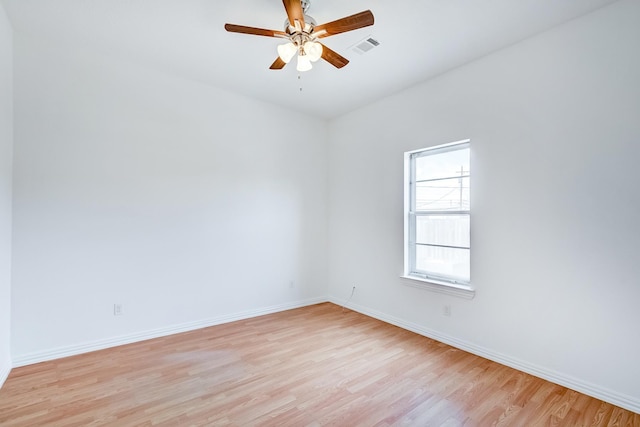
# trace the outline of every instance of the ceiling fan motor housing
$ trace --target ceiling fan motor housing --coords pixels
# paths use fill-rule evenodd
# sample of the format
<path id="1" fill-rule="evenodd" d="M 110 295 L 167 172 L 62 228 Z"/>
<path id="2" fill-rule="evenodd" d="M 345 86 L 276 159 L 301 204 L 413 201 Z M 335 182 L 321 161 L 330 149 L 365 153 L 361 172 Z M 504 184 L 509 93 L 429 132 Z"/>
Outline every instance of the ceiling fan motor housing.
<path id="1" fill-rule="evenodd" d="M 310 35 L 317 24 L 314 18 L 310 16 L 305 14 L 304 16 L 305 26 L 300 31 L 296 31 L 296 27 L 291 24 L 288 18 L 284 21 L 284 30 L 287 34 L 292 35 L 301 32 Z"/>

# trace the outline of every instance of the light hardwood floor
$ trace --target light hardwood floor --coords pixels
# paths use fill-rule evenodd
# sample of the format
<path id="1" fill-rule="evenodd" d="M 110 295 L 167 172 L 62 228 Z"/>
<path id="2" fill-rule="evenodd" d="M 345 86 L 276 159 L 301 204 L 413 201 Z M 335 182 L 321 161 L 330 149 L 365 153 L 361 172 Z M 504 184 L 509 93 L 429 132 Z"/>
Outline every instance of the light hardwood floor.
<path id="1" fill-rule="evenodd" d="M 515 426 L 561 425 L 566 426 L 640 426 L 639 415 L 512 369 L 329 303 L 317 305 L 15 369 L 0 392 L 0 426 L 217 426 L 308 426 L 328 425 L 343 426 L 488 426 L 492 425 Z"/>

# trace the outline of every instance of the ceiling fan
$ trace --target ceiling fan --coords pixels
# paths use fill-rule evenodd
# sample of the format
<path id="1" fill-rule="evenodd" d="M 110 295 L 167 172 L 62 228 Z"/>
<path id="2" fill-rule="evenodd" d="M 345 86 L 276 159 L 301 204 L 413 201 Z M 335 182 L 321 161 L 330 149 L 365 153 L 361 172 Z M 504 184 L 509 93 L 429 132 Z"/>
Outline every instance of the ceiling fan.
<path id="1" fill-rule="evenodd" d="M 318 41 L 319 39 L 369 26 L 374 24 L 374 15 L 368 10 L 320 25 L 311 17 L 306 14 L 310 5 L 310 0 L 282 0 L 288 17 L 285 22 L 284 31 L 264 29 L 233 24 L 225 23 L 225 29 L 230 32 L 248 34 L 287 39 L 287 43 L 277 46 L 278 56 L 269 69 L 274 70 L 282 69 L 297 54 L 297 70 L 301 72 L 310 70 L 313 63 L 321 58 L 338 68 L 344 67 L 350 61 Z"/>

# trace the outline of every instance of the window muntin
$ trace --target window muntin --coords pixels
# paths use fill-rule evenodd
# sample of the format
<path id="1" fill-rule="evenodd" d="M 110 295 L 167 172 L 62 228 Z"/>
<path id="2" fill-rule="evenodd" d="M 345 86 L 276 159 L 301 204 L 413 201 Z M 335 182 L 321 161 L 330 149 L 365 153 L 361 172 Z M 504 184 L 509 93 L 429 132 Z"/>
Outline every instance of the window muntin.
<path id="1" fill-rule="evenodd" d="M 405 275 L 407 276 L 459 285 L 470 285 L 470 145 L 469 140 L 406 153 L 407 181 L 406 225 Z"/>

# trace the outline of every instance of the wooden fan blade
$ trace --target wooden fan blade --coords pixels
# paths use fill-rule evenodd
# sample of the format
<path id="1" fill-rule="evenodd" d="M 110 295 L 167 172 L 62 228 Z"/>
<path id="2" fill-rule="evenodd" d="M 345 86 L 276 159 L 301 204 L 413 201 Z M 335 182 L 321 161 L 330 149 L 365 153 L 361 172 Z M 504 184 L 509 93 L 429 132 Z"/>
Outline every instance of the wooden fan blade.
<path id="1" fill-rule="evenodd" d="M 271 37 L 279 37 L 288 38 L 288 36 L 285 32 L 281 31 L 265 29 L 258 28 L 226 23 L 224 28 L 229 32 L 241 33 L 246 34 L 257 35 Z"/>
<path id="2" fill-rule="evenodd" d="M 295 21 L 298 21 L 300 25 L 300 29 L 296 28 L 299 30 L 304 29 L 305 25 L 304 19 L 304 15 L 300 0 L 282 0 L 287 13 L 290 25 L 295 26 Z"/>
<path id="3" fill-rule="evenodd" d="M 321 38 L 354 30 L 368 26 L 374 25 L 374 17 L 371 11 L 368 10 L 324 24 L 315 27 L 313 33 L 316 37 Z"/>
<path id="4" fill-rule="evenodd" d="M 275 70 L 283 69 L 286 64 L 280 57 L 277 57 L 277 58 L 274 62 L 270 67 L 270 69 Z"/>
<path id="5" fill-rule="evenodd" d="M 350 60 L 348 60 L 336 52 L 332 50 L 323 44 L 322 45 L 323 49 L 322 54 L 322 58 L 333 65 L 337 68 L 341 68 L 348 64 Z"/>

